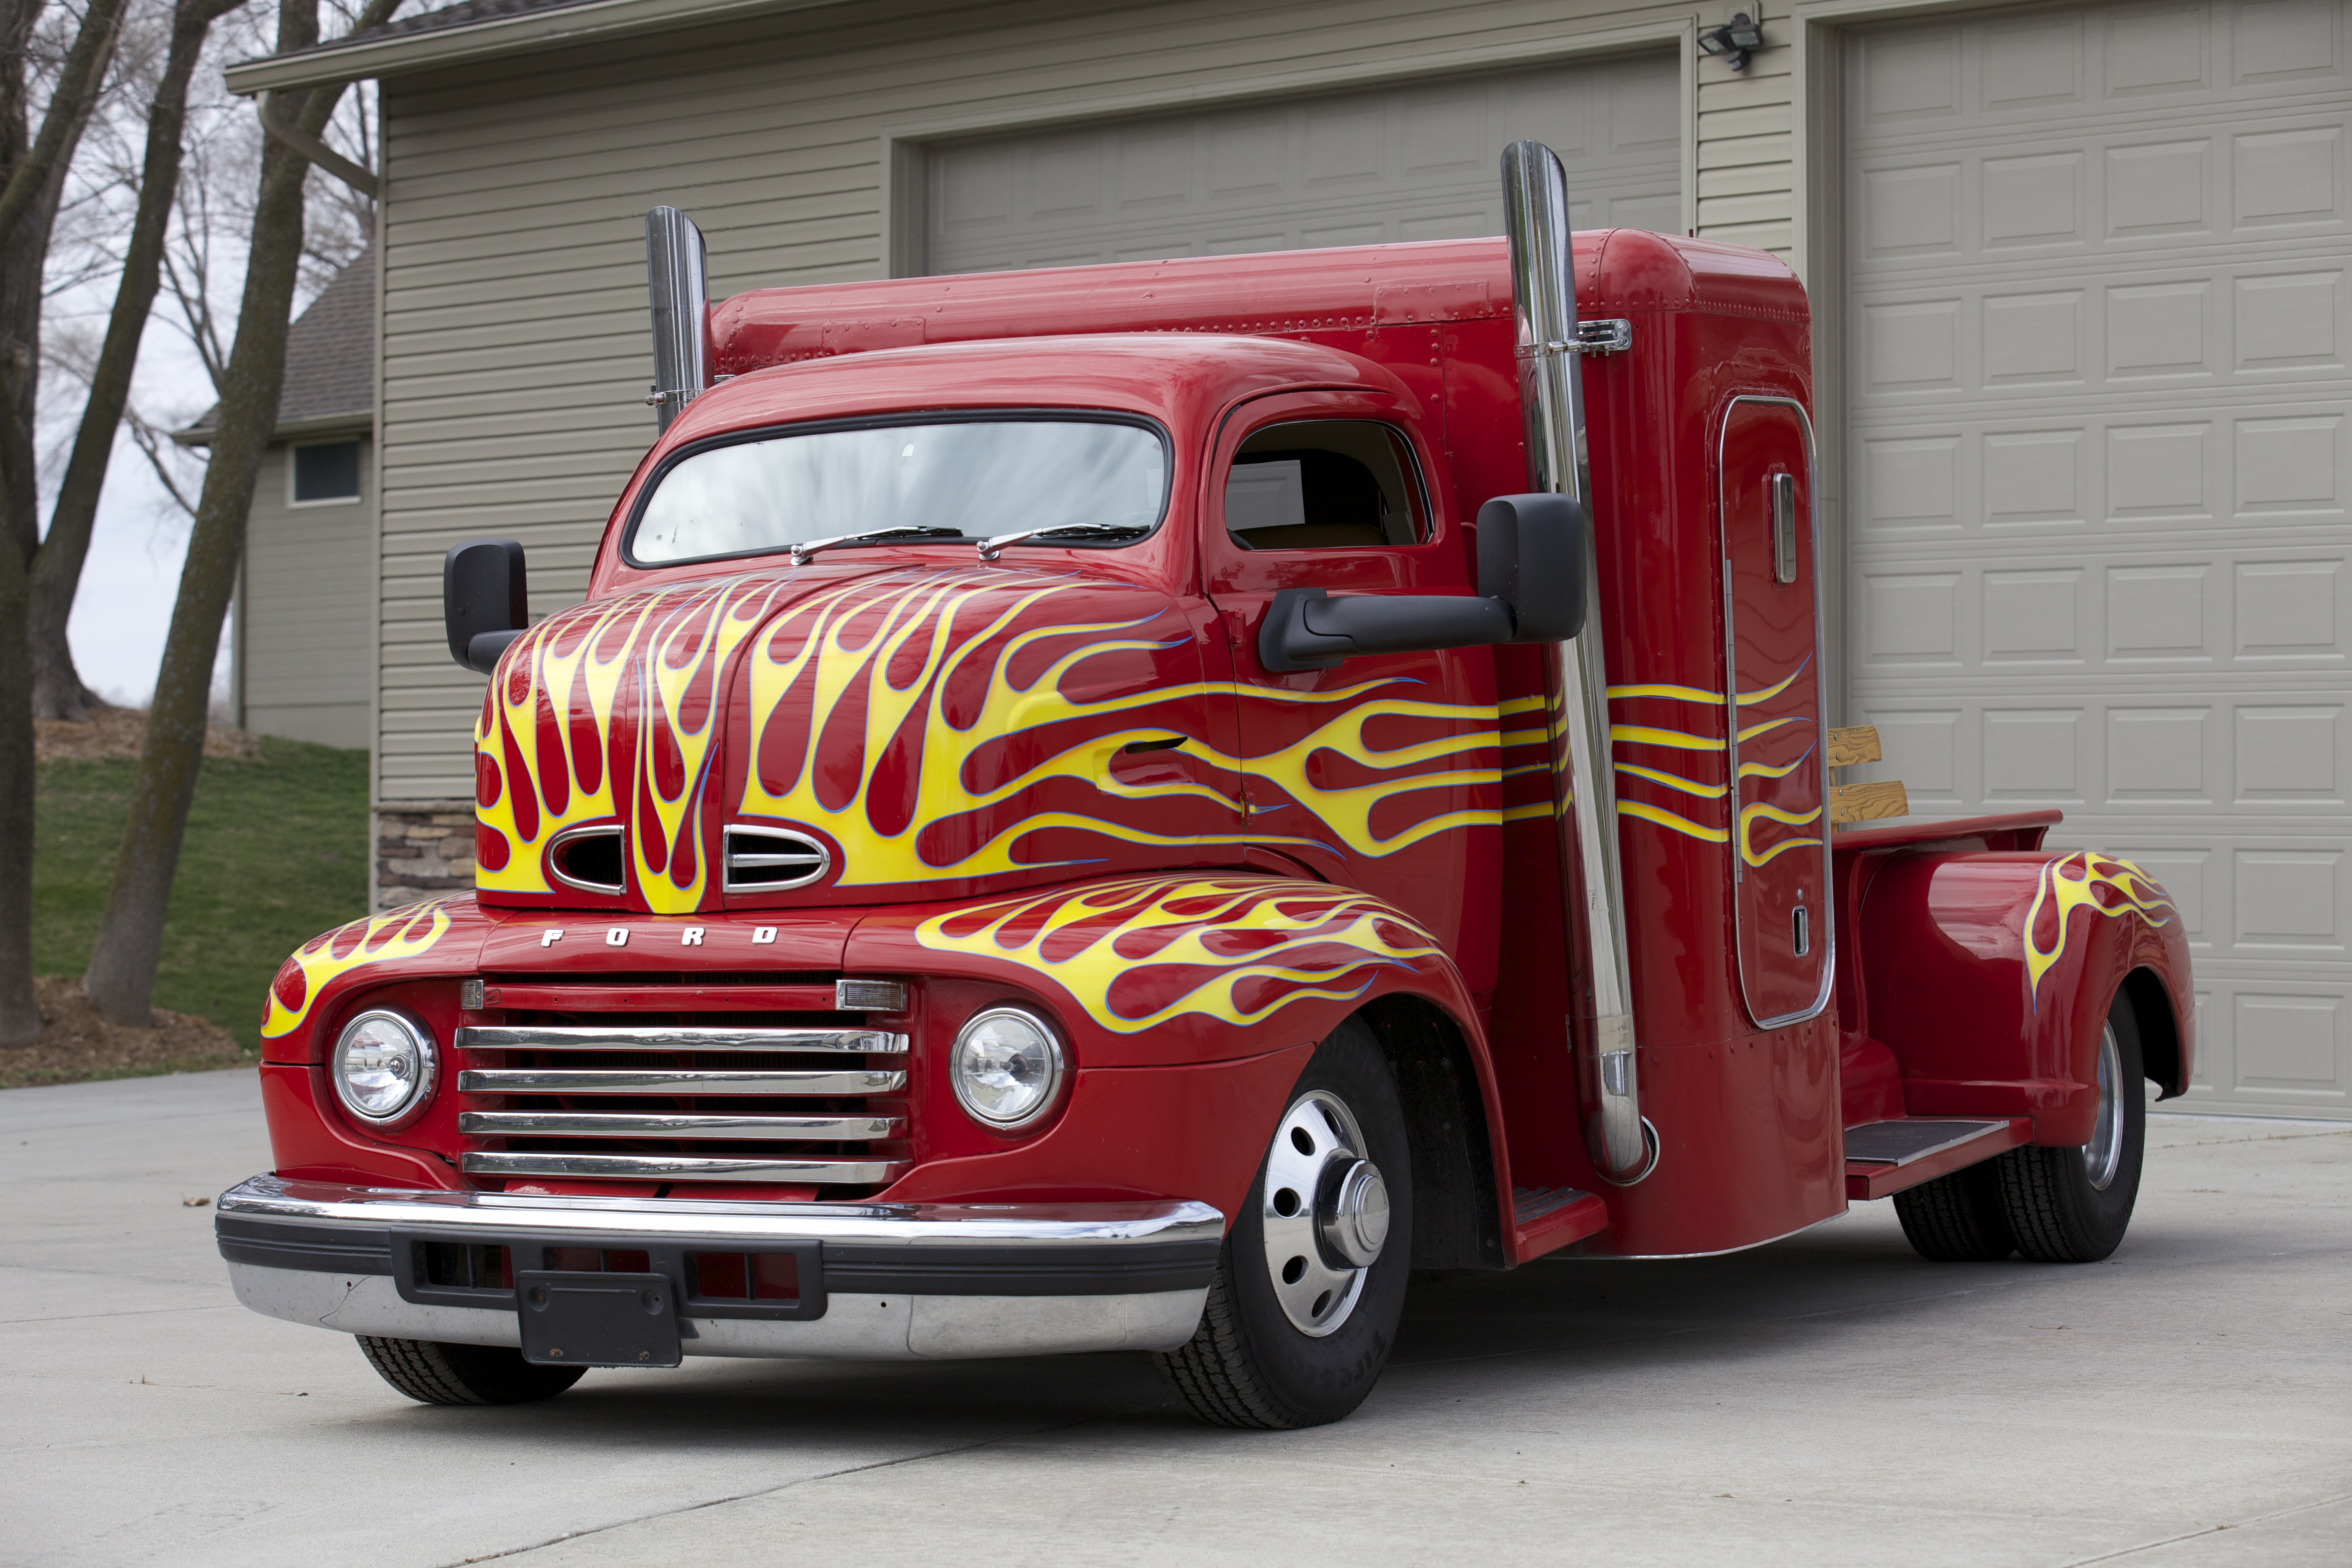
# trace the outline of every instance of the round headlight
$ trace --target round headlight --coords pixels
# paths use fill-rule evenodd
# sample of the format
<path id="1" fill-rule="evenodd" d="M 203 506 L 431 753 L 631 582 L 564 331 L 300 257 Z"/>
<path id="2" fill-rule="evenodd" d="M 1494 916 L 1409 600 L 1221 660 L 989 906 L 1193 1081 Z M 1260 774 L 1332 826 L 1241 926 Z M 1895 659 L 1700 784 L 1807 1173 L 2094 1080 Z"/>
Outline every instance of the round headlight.
<path id="1" fill-rule="evenodd" d="M 1063 1071 L 1063 1051 L 1053 1031 L 1039 1018 L 1017 1009 L 995 1008 L 975 1015 L 960 1031 L 954 1047 L 951 1076 L 957 1096 L 967 1111 L 984 1125 L 1002 1130 L 1019 1128 L 1041 1116 L 1053 1103 Z"/>
<path id="2" fill-rule="evenodd" d="M 361 1120 L 373 1125 L 391 1125 L 421 1106 L 430 1096 L 436 1070 L 436 1052 L 431 1034 L 422 1023 L 403 1013 L 375 1008 L 356 1016 L 342 1028 L 330 1063 L 335 1089 L 345 1108 Z"/>

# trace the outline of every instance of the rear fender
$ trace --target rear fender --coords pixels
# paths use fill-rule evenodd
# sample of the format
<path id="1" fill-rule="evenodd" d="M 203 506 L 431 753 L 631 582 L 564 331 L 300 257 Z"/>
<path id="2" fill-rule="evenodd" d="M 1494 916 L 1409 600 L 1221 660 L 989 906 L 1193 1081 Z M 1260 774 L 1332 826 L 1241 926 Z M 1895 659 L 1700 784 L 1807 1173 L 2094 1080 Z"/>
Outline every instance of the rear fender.
<path id="1" fill-rule="evenodd" d="M 2127 982 L 2149 1049 L 2147 1068 L 2168 1096 L 2182 1092 L 2192 1068 L 2189 959 L 2179 915 L 2159 884 L 2129 862 L 2092 851 L 1960 851 L 1900 853 L 1871 865 L 1849 948 L 1858 964 L 1869 1033 L 1892 1049 L 1902 1069 L 1905 1108 L 1912 1116 L 2031 1116 L 2037 1143 L 2062 1147 L 2088 1141 L 2095 1110 L 2097 1050 L 2111 1002 Z"/>

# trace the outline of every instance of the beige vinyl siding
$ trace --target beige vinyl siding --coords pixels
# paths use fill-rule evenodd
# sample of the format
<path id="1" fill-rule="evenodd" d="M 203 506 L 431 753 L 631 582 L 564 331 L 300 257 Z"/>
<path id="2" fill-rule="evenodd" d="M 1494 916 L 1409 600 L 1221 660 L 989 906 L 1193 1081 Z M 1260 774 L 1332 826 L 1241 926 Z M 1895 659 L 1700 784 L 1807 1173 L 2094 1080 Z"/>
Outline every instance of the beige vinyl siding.
<path id="1" fill-rule="evenodd" d="M 1573 57 L 1580 38 L 1649 48 L 1682 37 L 1689 10 L 1590 4 L 1334 0 L 1276 6 L 1240 0 L 1094 8 L 1044 4 L 959 10 L 904 4 L 814 13 L 386 82 L 381 651 L 376 789 L 379 799 L 450 798 L 469 791 L 468 726 L 482 684 L 449 663 L 438 619 L 439 560 L 460 539 L 510 535 L 530 548 L 535 615 L 577 597 L 610 503 L 652 438 L 641 215 L 661 201 L 687 209 L 709 237 L 714 299 L 747 287 L 880 277 L 893 247 L 885 213 L 922 210 L 892 183 L 887 137 L 910 152 L 943 135 L 1147 112 L 1264 91 L 1267 100 L 1443 69 L 1505 69 Z"/>
<path id="2" fill-rule="evenodd" d="M 292 505 L 289 499 L 288 444 L 274 445 L 264 458 L 248 517 L 247 546 L 236 631 L 243 726 L 257 732 L 347 748 L 368 746 L 372 577 L 369 555 L 374 545 L 373 511 L 367 478 L 370 442 L 361 436 L 362 499 L 354 502 Z"/>
<path id="3" fill-rule="evenodd" d="M 1797 25 L 1784 6 L 1762 6 L 1760 16 L 1767 47 L 1752 54 L 1744 70 L 1735 72 L 1717 58 L 1699 61 L 1696 97 L 1696 233 L 1705 237 L 1769 249 L 1787 259 L 1792 257 L 1795 229 L 1794 163 L 1794 49 L 1788 45 Z M 1710 27 L 1728 19 L 1730 7 L 1702 15 L 1701 26 Z"/>

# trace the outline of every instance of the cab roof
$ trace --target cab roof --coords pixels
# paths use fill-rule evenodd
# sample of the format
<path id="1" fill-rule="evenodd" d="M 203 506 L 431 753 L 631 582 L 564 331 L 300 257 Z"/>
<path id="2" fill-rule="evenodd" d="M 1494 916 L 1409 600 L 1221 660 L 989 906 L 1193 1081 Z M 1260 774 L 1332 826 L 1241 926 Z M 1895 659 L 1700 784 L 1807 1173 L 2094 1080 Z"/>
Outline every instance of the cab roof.
<path id="1" fill-rule="evenodd" d="M 1507 244 L 1496 237 L 1294 251 L 759 289 L 733 296 L 712 310 L 712 368 L 728 375 L 814 359 L 919 344 L 1076 333 L 1161 332 L 1285 335 L 1508 317 L 1511 293 Z M 1580 314 L 1617 317 L 1661 310 L 1701 311 L 1801 321 L 1810 319 L 1804 292 L 1792 269 L 1769 253 L 1714 242 L 1618 228 L 1578 233 L 1573 249 Z"/>

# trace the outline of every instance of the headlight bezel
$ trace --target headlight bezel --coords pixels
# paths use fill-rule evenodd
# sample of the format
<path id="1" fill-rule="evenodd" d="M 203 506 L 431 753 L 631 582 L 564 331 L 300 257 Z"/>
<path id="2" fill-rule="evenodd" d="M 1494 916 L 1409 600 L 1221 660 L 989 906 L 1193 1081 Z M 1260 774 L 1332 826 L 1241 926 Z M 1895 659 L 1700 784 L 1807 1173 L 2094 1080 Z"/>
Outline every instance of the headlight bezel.
<path id="1" fill-rule="evenodd" d="M 377 1004 L 361 1008 L 345 1020 L 338 1030 L 326 1059 L 327 1073 L 336 1099 L 345 1114 L 369 1131 L 395 1131 L 417 1119 L 431 1103 L 437 1083 L 439 1046 L 431 1026 L 413 1011 L 397 1005 Z M 346 1077 L 345 1058 L 356 1033 L 372 1019 L 386 1020 L 406 1033 L 412 1039 L 418 1066 L 408 1095 L 390 1111 L 380 1114 L 370 1111 L 355 1099 Z"/>
<path id="2" fill-rule="evenodd" d="M 1036 1008 L 1002 1001 L 975 1010 L 958 1028 L 948 1050 L 947 1073 L 956 1100 L 970 1121 L 985 1131 L 1002 1134 L 1018 1134 L 1032 1131 L 1054 1114 L 1063 1100 L 1069 1073 L 1069 1053 L 1052 1020 Z M 1045 1041 L 1048 1069 L 1043 1091 L 1031 1108 L 1013 1119 L 1000 1118 L 981 1108 L 968 1089 L 964 1065 L 966 1047 L 977 1030 L 991 1019 L 1011 1017 L 1033 1027 Z"/>

